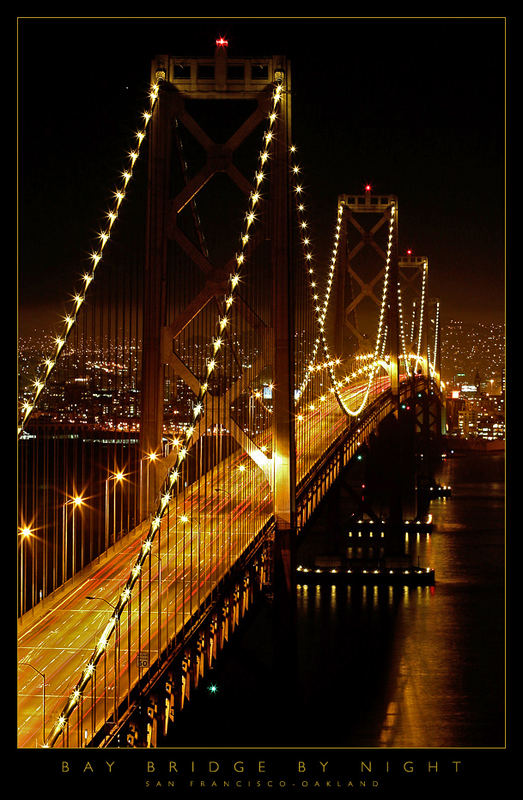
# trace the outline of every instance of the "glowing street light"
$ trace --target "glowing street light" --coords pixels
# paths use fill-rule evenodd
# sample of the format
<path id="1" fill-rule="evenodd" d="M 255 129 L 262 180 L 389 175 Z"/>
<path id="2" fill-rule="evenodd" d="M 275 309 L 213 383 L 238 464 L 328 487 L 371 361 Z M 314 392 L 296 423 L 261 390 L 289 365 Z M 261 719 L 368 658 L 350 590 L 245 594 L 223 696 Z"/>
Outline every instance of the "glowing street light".
<path id="1" fill-rule="evenodd" d="M 152 463 L 156 462 L 159 457 L 155 451 L 150 453 L 146 453 L 140 461 L 140 519 L 143 519 L 143 493 L 142 489 L 143 483 L 143 462 L 147 461 L 146 480 L 146 493 L 145 497 L 146 507 L 146 514 L 149 509 L 149 484 L 150 476 L 149 476 L 151 464 Z"/>
<path id="2" fill-rule="evenodd" d="M 20 529 L 19 536 L 21 537 L 20 552 L 20 614 L 22 615 L 25 610 L 25 583 L 24 558 L 25 542 L 33 536 L 32 530 L 29 526 L 25 526 Z"/>
<path id="3" fill-rule="evenodd" d="M 79 496 L 75 496 L 71 502 L 73 507 L 72 512 L 72 576 L 73 578 L 75 573 L 76 567 L 76 547 L 75 524 L 75 510 L 82 507 L 84 503 L 83 499 Z M 82 567 L 83 565 L 83 557 L 82 559 Z"/>
<path id="4" fill-rule="evenodd" d="M 122 471 L 118 470 L 107 478 L 105 482 L 105 550 L 107 550 L 109 546 L 109 481 L 113 480 L 115 483 L 113 495 L 113 545 L 116 540 L 116 484 L 124 481 L 125 475 Z"/>
<path id="5" fill-rule="evenodd" d="M 76 560 L 75 529 L 75 512 L 77 508 L 81 508 L 84 504 L 83 497 L 76 495 L 65 502 L 63 506 L 62 544 L 62 578 L 64 582 L 67 578 L 67 566 L 68 544 L 67 517 L 67 506 L 72 506 L 72 564 L 71 577 L 74 577 Z"/>

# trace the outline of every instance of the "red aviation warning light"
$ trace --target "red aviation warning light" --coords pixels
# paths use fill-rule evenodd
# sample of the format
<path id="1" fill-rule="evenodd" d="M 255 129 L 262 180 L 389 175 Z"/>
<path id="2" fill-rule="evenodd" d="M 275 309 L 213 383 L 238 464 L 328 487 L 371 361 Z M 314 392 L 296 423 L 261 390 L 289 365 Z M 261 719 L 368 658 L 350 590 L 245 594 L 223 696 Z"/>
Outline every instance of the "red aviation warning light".
<path id="1" fill-rule="evenodd" d="M 410 256 L 411 254 L 412 256 L 412 250 L 410 249 L 409 248 L 406 252 L 406 254 Z"/>
<path id="2" fill-rule="evenodd" d="M 222 36 L 217 39 L 216 40 L 216 46 L 219 47 L 227 47 L 228 45 L 228 40 L 227 40 Z"/>
<path id="3" fill-rule="evenodd" d="M 372 185 L 369 184 L 365 185 L 365 190 L 366 192 L 370 192 L 372 187 L 370 186 Z"/>

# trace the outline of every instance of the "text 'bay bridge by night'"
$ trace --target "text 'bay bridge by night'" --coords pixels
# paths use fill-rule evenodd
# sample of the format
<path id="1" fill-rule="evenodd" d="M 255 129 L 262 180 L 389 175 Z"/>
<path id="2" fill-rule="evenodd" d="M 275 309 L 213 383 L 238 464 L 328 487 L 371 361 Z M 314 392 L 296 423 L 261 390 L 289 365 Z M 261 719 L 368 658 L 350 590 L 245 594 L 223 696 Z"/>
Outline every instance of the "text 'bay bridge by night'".
<path id="1" fill-rule="evenodd" d="M 260 592 L 269 595 L 282 632 L 291 623 L 295 583 L 320 580 L 425 585 L 436 580 L 429 564 L 412 564 L 406 548 L 406 524 L 427 529 L 429 493 L 438 491 L 432 468 L 444 428 L 439 300 L 430 296 L 429 257 L 399 253 L 399 199 L 366 186 L 354 192 L 341 175 L 337 207 L 332 209 L 329 256 L 319 257 L 314 234 L 314 198 L 307 195 L 307 165 L 300 161 L 299 135 L 291 133 L 291 66 L 286 56 L 230 59 L 225 40 L 217 40 L 214 58 L 158 56 L 152 62 L 150 94 L 83 274 L 71 277 L 70 297 L 60 330 L 46 343 L 32 374 L 20 385 L 18 505 L 18 747 L 154 747 L 166 735 Z M 312 569 L 296 562 L 296 540 L 346 466 L 381 450 L 389 452 L 388 469 L 379 479 L 387 498 L 387 514 L 376 514 L 359 490 L 364 555 L 341 566 Z M 407 520 L 402 486 L 417 481 L 417 508 Z"/>

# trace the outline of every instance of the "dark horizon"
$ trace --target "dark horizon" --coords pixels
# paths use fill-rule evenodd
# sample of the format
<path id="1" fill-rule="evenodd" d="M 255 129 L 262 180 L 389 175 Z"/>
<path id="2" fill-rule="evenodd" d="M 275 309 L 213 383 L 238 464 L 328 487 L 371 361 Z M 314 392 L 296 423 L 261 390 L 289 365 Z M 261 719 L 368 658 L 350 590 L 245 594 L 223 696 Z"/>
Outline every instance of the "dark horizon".
<path id="1" fill-rule="evenodd" d="M 396 194 L 399 202 L 400 254 L 408 248 L 429 258 L 430 294 L 441 299 L 443 319 L 502 322 L 505 317 L 505 107 L 505 19 L 407 19 L 232 20 L 24 19 L 19 20 L 20 185 L 20 254 L 18 277 L 20 332 L 56 323 L 80 273 L 123 159 L 143 106 L 152 56 L 165 52 L 213 57 L 215 37 L 225 35 L 229 42 L 228 57 L 284 53 L 291 61 L 293 93 L 293 135 L 299 148 L 314 221 L 322 233 L 316 250 L 323 253 L 329 245 L 337 195 L 349 192 L 360 193 L 368 181 L 376 192 Z"/>

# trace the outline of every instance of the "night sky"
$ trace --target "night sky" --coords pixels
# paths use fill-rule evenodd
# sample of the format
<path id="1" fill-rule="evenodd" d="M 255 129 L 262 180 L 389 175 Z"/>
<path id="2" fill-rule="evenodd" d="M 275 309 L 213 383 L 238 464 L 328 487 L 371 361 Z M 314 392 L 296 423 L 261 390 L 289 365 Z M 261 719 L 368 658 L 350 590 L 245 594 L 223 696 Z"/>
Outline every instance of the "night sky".
<path id="1" fill-rule="evenodd" d="M 431 296 L 441 298 L 443 318 L 502 322 L 504 315 L 505 265 L 505 23 L 504 19 L 264 19 L 260 20 L 104 19 L 20 19 L 18 28 L 20 253 L 18 269 L 18 291 L 22 322 L 47 326 L 50 311 L 59 312 L 85 266 L 85 256 L 102 219 L 145 103 L 151 60 L 156 54 L 212 57 L 217 35 L 229 39 L 229 58 L 285 54 L 292 63 L 292 125 L 315 221 L 327 231 L 329 247 L 339 193 L 361 193 L 368 181 L 376 192 L 396 194 L 399 201 L 400 251 L 429 256 Z"/>

